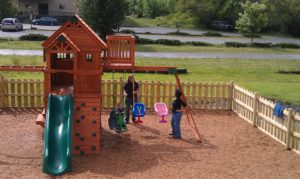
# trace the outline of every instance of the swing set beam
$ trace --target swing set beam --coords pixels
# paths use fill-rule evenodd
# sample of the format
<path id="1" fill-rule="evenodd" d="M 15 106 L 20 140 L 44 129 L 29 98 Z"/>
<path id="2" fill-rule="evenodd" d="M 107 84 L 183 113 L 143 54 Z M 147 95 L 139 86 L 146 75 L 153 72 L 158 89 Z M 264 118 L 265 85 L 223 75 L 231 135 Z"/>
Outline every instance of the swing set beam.
<path id="1" fill-rule="evenodd" d="M 151 71 L 162 72 L 170 72 L 170 70 L 175 70 L 176 72 L 177 67 L 171 66 L 128 66 L 130 65 L 126 66 L 127 65 L 121 66 L 115 65 L 111 65 L 109 66 L 105 66 L 103 70 L 105 72 L 114 72 L 112 71 L 119 72 L 129 72 L 127 73 L 134 72 L 144 72 L 146 73 Z"/>

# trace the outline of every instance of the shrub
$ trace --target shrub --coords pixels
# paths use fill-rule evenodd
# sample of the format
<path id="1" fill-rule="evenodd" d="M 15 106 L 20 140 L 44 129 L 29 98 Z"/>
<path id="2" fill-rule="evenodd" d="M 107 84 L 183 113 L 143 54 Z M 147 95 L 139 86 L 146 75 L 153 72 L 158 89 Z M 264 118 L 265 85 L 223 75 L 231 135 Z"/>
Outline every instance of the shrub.
<path id="1" fill-rule="evenodd" d="M 209 32 L 203 33 L 203 36 L 214 37 L 222 37 L 223 35 L 221 33 L 208 31 Z"/>
<path id="2" fill-rule="evenodd" d="M 209 43 L 203 42 L 194 41 L 191 41 L 183 43 L 186 45 L 199 46 L 212 46 L 214 45 Z"/>
<path id="3" fill-rule="evenodd" d="M 253 47 L 262 48 L 271 48 L 272 43 L 259 43 L 255 42 L 249 45 L 249 46 Z"/>
<path id="4" fill-rule="evenodd" d="M 178 40 L 174 40 L 164 39 L 159 39 L 155 41 L 156 43 L 157 44 L 166 45 L 175 46 L 179 46 L 183 44 Z"/>
<path id="5" fill-rule="evenodd" d="M 239 47 L 237 48 L 242 47 L 247 47 L 250 45 L 246 43 L 234 42 L 225 42 L 225 47 Z"/>
<path id="6" fill-rule="evenodd" d="M 124 29 L 120 31 L 120 33 L 127 34 L 132 34 L 137 33 L 135 31 L 128 29 Z"/>
<path id="7" fill-rule="evenodd" d="M 278 44 L 273 44 L 272 47 L 287 48 L 291 48 L 296 49 L 300 48 L 300 45 L 299 44 L 289 43 L 276 43 Z"/>
<path id="8" fill-rule="evenodd" d="M 19 40 L 20 38 L 20 40 L 35 41 L 43 41 L 48 39 L 48 37 L 42 34 L 30 34 L 28 35 L 24 35 L 20 36 Z"/>
<path id="9" fill-rule="evenodd" d="M 190 36 L 190 34 L 188 33 L 177 31 L 173 32 L 166 33 L 166 35 L 175 35 L 186 36 Z"/>
<path id="10" fill-rule="evenodd" d="M 151 39 L 142 38 L 138 38 L 138 40 L 137 38 L 135 42 L 138 44 L 155 44 L 155 41 Z"/>

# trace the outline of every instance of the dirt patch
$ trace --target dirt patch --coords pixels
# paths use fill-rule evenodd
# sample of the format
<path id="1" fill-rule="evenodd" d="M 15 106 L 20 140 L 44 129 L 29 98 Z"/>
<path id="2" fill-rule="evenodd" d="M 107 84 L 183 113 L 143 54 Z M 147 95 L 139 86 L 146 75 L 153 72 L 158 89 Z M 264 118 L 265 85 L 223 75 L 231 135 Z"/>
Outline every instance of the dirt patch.
<path id="1" fill-rule="evenodd" d="M 300 156 L 291 151 L 285 150 L 284 146 L 278 143 L 232 113 L 209 113 L 199 112 L 195 117 L 201 133 L 204 137 L 204 143 L 199 144 L 196 140 L 186 121 L 184 116 L 182 120 L 182 140 L 171 139 L 168 135 L 170 128 L 169 124 L 160 124 L 158 116 L 150 114 L 145 117 L 143 125 L 128 125 L 129 132 L 123 135 L 119 135 L 107 128 L 107 115 L 103 116 L 102 154 L 98 156 L 73 156 L 73 172 L 57 178 L 164 178 L 285 178 L 300 178 Z M 35 119 L 40 110 L 20 111 L 5 110 L 0 112 L 0 178 L 51 178 L 51 176 L 42 173 L 43 139 L 43 129 L 35 125 Z"/>

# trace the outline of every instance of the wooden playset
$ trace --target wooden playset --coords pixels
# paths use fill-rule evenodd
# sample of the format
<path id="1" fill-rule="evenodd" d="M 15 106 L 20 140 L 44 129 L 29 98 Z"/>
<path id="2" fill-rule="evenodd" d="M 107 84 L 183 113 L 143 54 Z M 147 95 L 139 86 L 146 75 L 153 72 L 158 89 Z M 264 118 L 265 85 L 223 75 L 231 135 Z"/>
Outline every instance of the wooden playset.
<path id="1" fill-rule="evenodd" d="M 72 154 L 100 154 L 101 116 L 102 99 L 101 90 L 101 77 L 104 72 L 120 71 L 127 72 L 143 71 L 145 72 L 149 71 L 166 72 L 175 74 L 178 87 L 181 88 L 180 81 L 176 72 L 176 67 L 140 66 L 135 66 L 135 41 L 133 36 L 108 36 L 106 43 L 102 40 L 97 35 L 79 16 L 76 15 L 68 21 L 62 26 L 42 44 L 44 52 L 43 59 L 46 66 L 1 66 L 0 71 L 37 72 L 44 72 L 44 99 L 45 109 L 43 113 L 37 117 L 37 124 L 44 125 L 45 117 L 47 110 L 48 94 L 55 94 L 63 95 L 68 93 L 72 93 L 74 104 L 73 111 L 73 131 Z M 193 128 L 200 140 L 200 136 L 195 123 L 192 123 Z"/>

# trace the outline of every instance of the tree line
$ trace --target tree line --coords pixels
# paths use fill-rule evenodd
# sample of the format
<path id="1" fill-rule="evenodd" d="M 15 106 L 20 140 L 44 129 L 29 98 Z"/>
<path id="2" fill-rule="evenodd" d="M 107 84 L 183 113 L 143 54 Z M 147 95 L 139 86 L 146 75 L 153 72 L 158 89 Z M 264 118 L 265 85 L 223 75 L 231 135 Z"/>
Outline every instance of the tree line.
<path id="1" fill-rule="evenodd" d="M 126 11 L 127 15 L 133 15 L 137 17 L 150 18 L 155 19 L 180 13 L 193 18 L 193 25 L 197 27 L 206 28 L 211 28 L 211 25 L 214 20 L 224 20 L 234 25 L 235 25 L 240 16 L 238 15 L 244 11 L 242 4 L 248 1 L 253 3 L 257 2 L 266 6 L 267 21 L 266 26 L 261 30 L 264 32 L 279 32 L 284 34 L 288 34 L 296 36 L 300 36 L 300 0 L 127 0 L 127 9 Z"/>

